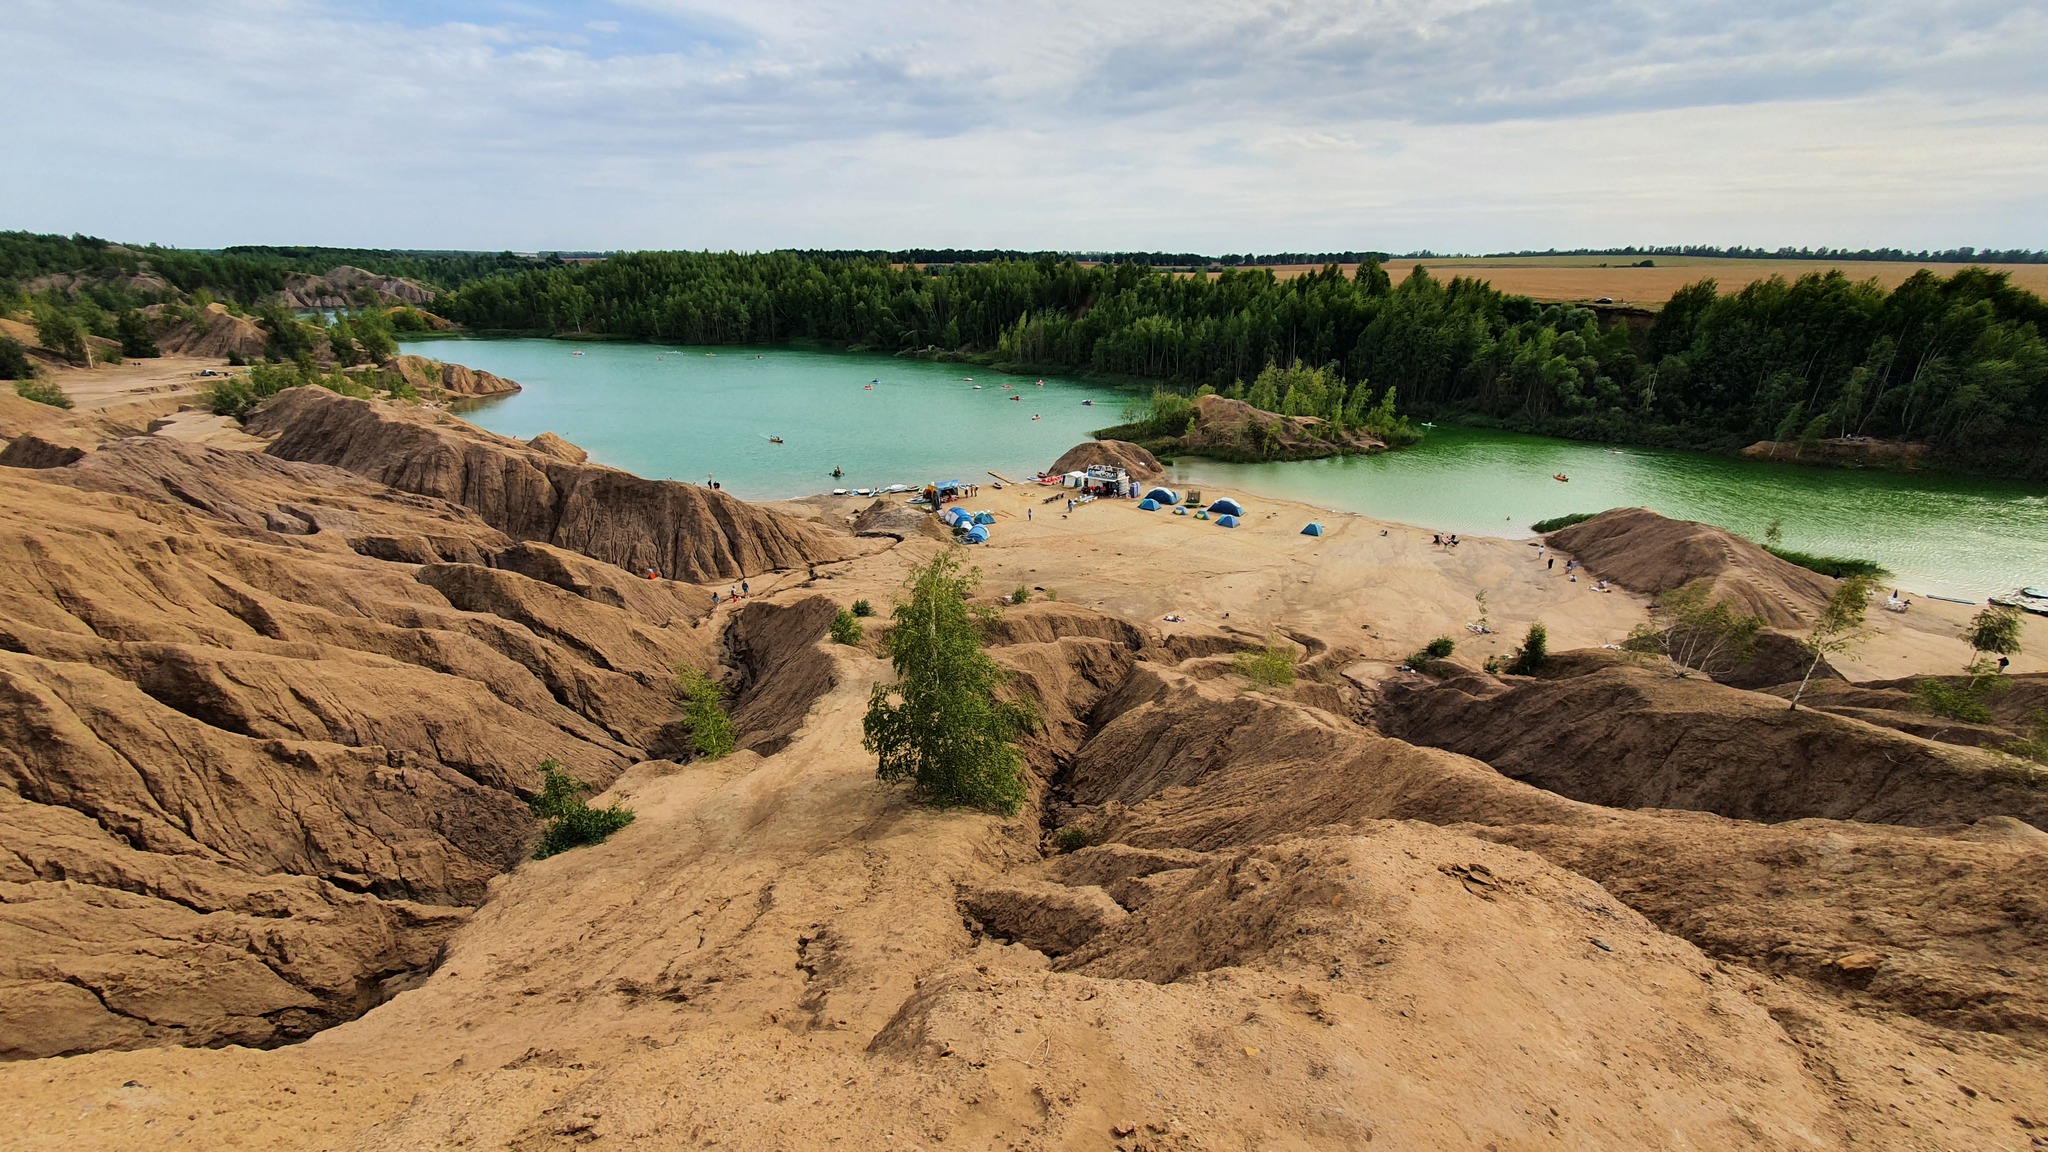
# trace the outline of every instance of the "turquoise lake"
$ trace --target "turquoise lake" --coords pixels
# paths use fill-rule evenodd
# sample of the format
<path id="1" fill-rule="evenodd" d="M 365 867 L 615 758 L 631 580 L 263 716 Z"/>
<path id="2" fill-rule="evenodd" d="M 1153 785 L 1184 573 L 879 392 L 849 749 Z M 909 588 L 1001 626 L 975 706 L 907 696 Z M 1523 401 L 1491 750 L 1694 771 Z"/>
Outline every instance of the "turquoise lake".
<path id="1" fill-rule="evenodd" d="M 1116 423 L 1128 393 L 1071 378 L 1007 376 L 970 366 L 788 348 L 699 348 L 508 339 L 408 340 L 403 350 L 470 365 L 521 382 L 524 392 L 464 410 L 465 418 L 495 432 L 525 438 L 551 429 L 582 446 L 601 462 L 653 477 L 701 481 L 713 476 L 735 495 L 768 500 L 844 488 L 1032 474 L 1099 427 Z M 2048 489 L 1985 479 L 1820 469 L 1691 453 L 1625 449 L 1486 430 L 1439 427 L 1419 446 L 1378 456 L 1283 464 L 1234 465 L 1182 459 L 1172 471 L 1180 483 L 1283 498 L 1449 532 L 1517 536 L 1538 518 L 1641 504 L 1670 516 L 1710 522 L 1758 539 L 1772 519 L 1781 519 L 1784 545 L 1810 552 L 1871 558 L 1894 570 L 1897 584 L 1914 592 L 1977 599 L 2026 584 L 2048 584 Z"/>

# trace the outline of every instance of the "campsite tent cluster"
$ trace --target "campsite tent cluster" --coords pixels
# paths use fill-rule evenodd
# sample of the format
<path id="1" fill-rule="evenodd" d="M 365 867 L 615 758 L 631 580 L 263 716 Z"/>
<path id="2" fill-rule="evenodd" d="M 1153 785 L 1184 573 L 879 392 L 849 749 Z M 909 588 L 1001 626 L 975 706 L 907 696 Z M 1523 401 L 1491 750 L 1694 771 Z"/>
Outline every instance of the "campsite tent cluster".
<path id="1" fill-rule="evenodd" d="M 955 536 L 963 543 L 978 544 L 988 542 L 990 526 L 994 524 L 994 515 L 986 511 L 972 512 L 957 506 L 944 508 L 939 514 L 940 521 L 953 530 Z"/>
<path id="2" fill-rule="evenodd" d="M 1217 526 L 1233 528 L 1238 526 L 1244 513 L 1243 507 L 1234 499 L 1220 498 L 1195 513 L 1197 518 L 1209 519 L 1213 513 Z M 1185 510 L 1180 507 L 1181 497 L 1177 491 L 1164 487 L 1155 487 L 1146 492 L 1138 507 L 1142 511 L 1157 511 L 1171 507 L 1177 514 L 1186 515 Z"/>

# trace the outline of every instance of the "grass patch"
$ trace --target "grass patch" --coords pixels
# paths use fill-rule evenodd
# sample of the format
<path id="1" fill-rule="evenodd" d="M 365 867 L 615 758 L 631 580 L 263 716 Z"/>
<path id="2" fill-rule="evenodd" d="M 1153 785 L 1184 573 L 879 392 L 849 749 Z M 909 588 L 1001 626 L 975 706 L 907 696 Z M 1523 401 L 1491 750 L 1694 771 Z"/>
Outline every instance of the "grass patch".
<path id="1" fill-rule="evenodd" d="M 1072 853 L 1089 845 L 1090 837 L 1086 829 L 1077 824 L 1069 824 L 1058 829 L 1052 836 L 1053 845 L 1061 853 Z"/>
<path id="2" fill-rule="evenodd" d="M 636 814 L 615 802 L 604 808 L 591 808 L 583 797 L 591 786 L 570 776 L 558 761 L 551 758 L 541 762 L 542 788 L 528 801 L 531 812 L 546 821 L 541 839 L 534 852 L 535 859 L 543 859 L 575 847 L 599 843 L 634 820 Z"/>
<path id="3" fill-rule="evenodd" d="M 1540 534 L 1548 534 L 1593 518 L 1601 513 L 1586 512 L 1588 513 L 1572 513 L 1538 521 L 1529 526 L 1531 530 Z"/>
<path id="4" fill-rule="evenodd" d="M 1774 556 L 1793 564 L 1830 577 L 1843 578 L 1862 576 L 1877 580 L 1887 579 L 1892 575 L 1891 571 L 1876 563 L 1865 559 L 1819 556 L 1766 544 L 1764 549 Z"/>
<path id="5" fill-rule="evenodd" d="M 1263 648 L 1240 651 L 1233 658 L 1233 670 L 1255 683 L 1268 688 L 1291 687 L 1296 680 L 1296 655 L 1292 644 L 1276 635 L 1269 638 Z"/>
<path id="6" fill-rule="evenodd" d="M 54 383 L 30 378 L 15 381 L 15 390 L 18 395 L 27 400 L 63 409 L 73 408 L 73 403 L 61 387 Z"/>
<path id="7" fill-rule="evenodd" d="M 851 611 L 854 616 L 863 618 L 870 617 L 875 613 L 872 605 L 867 599 L 856 599 L 851 606 Z"/>

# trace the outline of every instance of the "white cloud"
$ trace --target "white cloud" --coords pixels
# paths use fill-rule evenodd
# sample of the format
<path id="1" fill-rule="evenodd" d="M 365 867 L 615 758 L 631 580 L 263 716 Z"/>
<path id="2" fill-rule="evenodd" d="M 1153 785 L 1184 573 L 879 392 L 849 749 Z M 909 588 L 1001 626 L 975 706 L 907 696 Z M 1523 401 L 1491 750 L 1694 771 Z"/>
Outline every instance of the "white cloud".
<path id="1" fill-rule="evenodd" d="M 0 225 L 182 243 L 314 242 L 443 247 L 848 246 L 930 244 L 1238 250 L 1359 247 L 1463 249 L 1639 242 L 2048 246 L 2038 190 L 2048 172 L 2048 81 L 2040 72 L 2048 15 L 2010 2 L 1638 2 L 1141 0 L 1110 6 L 1043 0 L 909 1 L 888 8 L 840 2 L 631 0 L 604 7 L 511 0 L 443 0 L 370 15 L 308 0 L 207 0 L 176 6 L 108 0 L 16 0 L 0 18 L 26 108 L 9 130 L 27 172 L 0 187 Z"/>

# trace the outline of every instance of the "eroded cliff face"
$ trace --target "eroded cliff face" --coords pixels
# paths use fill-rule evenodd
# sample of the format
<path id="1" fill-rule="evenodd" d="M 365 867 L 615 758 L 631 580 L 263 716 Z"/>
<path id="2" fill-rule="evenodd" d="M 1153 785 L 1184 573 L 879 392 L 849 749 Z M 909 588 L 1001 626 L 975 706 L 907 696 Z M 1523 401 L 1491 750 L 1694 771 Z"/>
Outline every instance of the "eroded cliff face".
<path id="1" fill-rule="evenodd" d="M 425 967 L 496 876 L 528 854 L 534 825 L 523 801 L 546 757 L 599 788 L 641 759 L 676 715 L 672 671 L 679 662 L 714 669 L 723 655 L 723 624 L 707 622 L 709 594 L 663 581 L 651 582 L 572 551 L 509 536 L 463 505 L 390 488 L 337 468 L 136 436 L 43 468 L 0 468 L 0 683 L 0 1019 L 0 1056 L 25 1057 L 152 1044 L 277 1045 L 358 1014 Z"/>
<path id="2" fill-rule="evenodd" d="M 256 435 L 276 435 L 268 453 L 281 458 L 336 466 L 398 489 L 463 504 L 488 524 L 516 539 L 546 542 L 638 573 L 652 568 L 665 578 L 694 582 L 729 581 L 852 555 L 847 544 L 799 521 L 698 485 L 650 480 L 486 433 L 447 415 L 351 399 L 318 389 L 301 388 L 282 393 L 251 413 L 246 426 Z"/>

